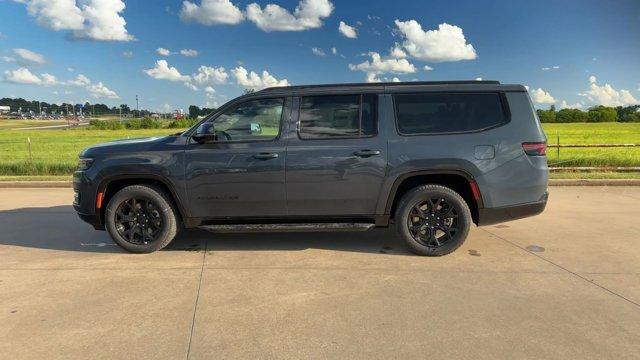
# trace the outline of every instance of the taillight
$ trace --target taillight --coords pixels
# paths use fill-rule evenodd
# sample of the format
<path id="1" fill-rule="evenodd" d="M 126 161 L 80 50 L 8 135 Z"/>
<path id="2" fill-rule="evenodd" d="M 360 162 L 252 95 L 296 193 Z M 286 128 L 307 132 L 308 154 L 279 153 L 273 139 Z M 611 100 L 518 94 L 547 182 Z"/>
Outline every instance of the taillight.
<path id="1" fill-rule="evenodd" d="M 547 146 L 546 142 L 524 142 L 526 143 L 522 143 L 522 146 L 524 151 L 527 155 L 534 156 L 545 156 L 546 154 L 546 150 Z"/>

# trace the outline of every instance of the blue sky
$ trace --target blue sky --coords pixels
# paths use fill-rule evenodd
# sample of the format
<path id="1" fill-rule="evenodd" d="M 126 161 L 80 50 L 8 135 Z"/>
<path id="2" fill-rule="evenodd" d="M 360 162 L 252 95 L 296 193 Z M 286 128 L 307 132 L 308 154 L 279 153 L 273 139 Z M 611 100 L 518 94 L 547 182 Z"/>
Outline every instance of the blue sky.
<path id="1" fill-rule="evenodd" d="M 186 109 L 188 105 L 217 106 L 242 93 L 243 88 L 259 88 L 275 84 L 305 84 L 370 81 L 488 79 L 527 85 L 537 106 L 546 108 L 551 104 L 586 108 L 594 104 L 623 105 L 638 103 L 640 96 L 640 0 L 596 1 L 466 1 L 262 0 L 242 1 L 214 0 L 168 1 L 96 0 L 0 0 L 0 97 L 21 97 L 52 102 L 100 102 L 112 105 L 125 103 L 135 107 L 135 95 L 140 95 L 141 107 L 155 110 Z M 168 49 L 170 54 L 158 55 L 158 48 Z"/>

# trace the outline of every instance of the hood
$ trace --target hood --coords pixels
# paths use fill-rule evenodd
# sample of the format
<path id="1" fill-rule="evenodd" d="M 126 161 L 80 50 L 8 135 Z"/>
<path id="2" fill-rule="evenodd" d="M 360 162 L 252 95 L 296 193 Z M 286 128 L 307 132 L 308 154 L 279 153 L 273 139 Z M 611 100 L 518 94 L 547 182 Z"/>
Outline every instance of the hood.
<path id="1" fill-rule="evenodd" d="M 140 138 L 116 140 L 104 143 L 97 144 L 85 149 L 80 152 L 80 157 L 94 157 L 103 154 L 109 154 L 126 152 L 147 151 L 152 149 L 156 146 L 164 143 L 169 139 L 175 139 L 175 136 L 166 136 L 162 137 L 156 137 Z"/>

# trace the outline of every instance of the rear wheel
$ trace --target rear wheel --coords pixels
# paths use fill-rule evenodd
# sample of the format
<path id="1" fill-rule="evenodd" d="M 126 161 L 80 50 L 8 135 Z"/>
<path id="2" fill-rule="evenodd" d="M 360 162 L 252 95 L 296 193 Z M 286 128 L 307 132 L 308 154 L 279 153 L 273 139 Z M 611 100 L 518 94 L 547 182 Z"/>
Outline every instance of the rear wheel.
<path id="1" fill-rule="evenodd" d="M 414 253 L 427 256 L 440 256 L 448 254 L 454 251 L 463 244 L 467 237 L 472 219 L 469 207 L 459 194 L 449 188 L 439 185 L 424 185 L 413 189 L 403 196 L 397 208 L 395 216 L 395 222 L 399 233 Z"/>
<path id="2" fill-rule="evenodd" d="M 110 200 L 105 213 L 106 227 L 113 240 L 121 247 L 131 252 L 140 253 L 149 253 L 162 249 L 172 241 L 177 232 L 177 214 L 168 196 L 161 189 L 146 185 L 132 185 L 124 188 L 116 193 Z"/>

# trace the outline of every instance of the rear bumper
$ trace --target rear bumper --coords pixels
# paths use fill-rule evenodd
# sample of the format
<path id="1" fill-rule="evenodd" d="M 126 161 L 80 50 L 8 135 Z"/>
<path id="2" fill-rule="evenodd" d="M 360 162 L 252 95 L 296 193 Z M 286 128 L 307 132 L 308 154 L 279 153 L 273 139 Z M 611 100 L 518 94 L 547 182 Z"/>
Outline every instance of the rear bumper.
<path id="1" fill-rule="evenodd" d="M 478 226 L 484 226 L 518 219 L 537 215 L 543 212 L 546 206 L 548 198 L 548 192 L 546 192 L 539 201 L 511 206 L 491 208 L 484 208 L 478 209 Z"/>

